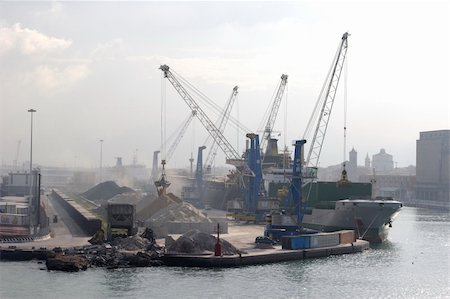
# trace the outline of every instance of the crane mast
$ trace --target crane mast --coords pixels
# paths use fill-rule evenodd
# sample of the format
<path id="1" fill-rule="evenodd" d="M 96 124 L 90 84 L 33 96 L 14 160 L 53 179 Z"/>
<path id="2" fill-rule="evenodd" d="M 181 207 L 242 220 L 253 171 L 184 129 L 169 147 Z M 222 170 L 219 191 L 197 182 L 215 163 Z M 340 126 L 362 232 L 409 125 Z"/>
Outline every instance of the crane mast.
<path id="1" fill-rule="evenodd" d="M 195 101 L 172 73 L 168 65 L 161 65 L 160 68 L 164 73 L 164 77 L 168 79 L 169 81 L 180 95 L 192 111 L 196 111 L 196 115 L 202 124 L 225 154 L 227 159 L 234 160 L 240 160 L 239 154 L 232 146 L 222 133 L 209 118 L 206 114 Z"/>
<path id="2" fill-rule="evenodd" d="M 224 130 L 229 118 L 230 114 L 238 93 L 238 86 L 235 86 L 228 101 L 227 102 L 224 112 L 220 120 L 218 130 L 223 134 Z M 219 145 L 216 143 L 214 141 L 208 153 L 205 164 L 207 168 L 211 166 L 216 155 L 217 151 Z"/>
<path id="3" fill-rule="evenodd" d="M 324 84 L 324 88 L 326 88 L 325 98 L 319 114 L 319 119 L 316 126 L 305 164 L 308 168 L 317 168 L 325 136 L 333 106 L 335 97 L 344 63 L 346 56 L 348 45 L 347 39 L 349 35 L 346 31 L 343 35 L 336 55 L 333 61 L 330 76 L 328 76 Z"/>
<path id="4" fill-rule="evenodd" d="M 270 138 L 276 119 L 281 102 L 284 92 L 287 83 L 288 75 L 284 74 L 282 74 L 280 83 L 271 108 L 264 130 L 261 142 L 260 148 L 263 150 L 265 147 L 267 142 Z"/>

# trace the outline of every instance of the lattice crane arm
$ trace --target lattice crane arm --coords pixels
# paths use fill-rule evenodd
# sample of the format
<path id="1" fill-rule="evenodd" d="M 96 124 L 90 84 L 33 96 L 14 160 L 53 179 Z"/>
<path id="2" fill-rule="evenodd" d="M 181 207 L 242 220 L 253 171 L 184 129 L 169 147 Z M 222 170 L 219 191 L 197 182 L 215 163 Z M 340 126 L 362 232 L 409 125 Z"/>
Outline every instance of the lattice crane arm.
<path id="1" fill-rule="evenodd" d="M 193 110 L 186 120 L 181 128 L 181 129 L 171 145 L 167 152 L 166 157 L 166 161 L 169 161 L 174 153 L 174 152 L 184 135 L 186 131 L 196 114 L 196 112 L 197 111 Z"/>
<path id="2" fill-rule="evenodd" d="M 191 96 L 172 73 L 168 65 L 161 65 L 160 68 L 163 72 L 165 78 L 167 78 L 189 107 L 191 111 L 196 111 L 196 115 L 202 124 L 214 140 L 222 150 L 227 158 L 228 159 L 240 159 L 238 152 L 233 148 L 231 144 L 214 124 Z"/>
<path id="3" fill-rule="evenodd" d="M 330 75 L 326 79 L 324 85 L 325 91 L 325 95 L 318 119 L 305 164 L 308 167 L 312 167 L 317 168 L 324 140 L 330 117 L 342 70 L 343 69 L 348 47 L 348 42 L 347 40 L 349 35 L 346 31 L 342 37 L 335 57 L 332 63 L 332 67 Z M 314 110 L 313 114 L 317 112 Z"/>
<path id="4" fill-rule="evenodd" d="M 225 110 L 224 111 L 220 119 L 218 130 L 223 134 L 227 123 L 229 119 L 231 111 L 238 94 L 238 86 L 235 86 L 226 104 Z M 206 167 L 211 166 L 216 155 L 219 146 L 217 143 L 213 142 L 212 146 L 211 146 L 206 159 L 205 165 Z"/>
<path id="5" fill-rule="evenodd" d="M 260 147 L 263 151 L 267 143 L 267 140 L 270 139 L 271 134 L 277 117 L 278 112 L 284 92 L 287 83 L 288 75 L 284 74 L 282 74 L 280 83 L 279 85 L 274 99 L 271 108 L 266 124 L 264 128 L 263 136 L 262 137 Z"/>

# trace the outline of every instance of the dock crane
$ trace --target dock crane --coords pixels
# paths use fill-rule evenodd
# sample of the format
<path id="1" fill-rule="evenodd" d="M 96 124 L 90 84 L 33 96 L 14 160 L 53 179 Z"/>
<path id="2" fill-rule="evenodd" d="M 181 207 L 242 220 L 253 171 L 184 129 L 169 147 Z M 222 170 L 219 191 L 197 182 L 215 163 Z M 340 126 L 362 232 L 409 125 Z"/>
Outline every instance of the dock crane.
<path id="1" fill-rule="evenodd" d="M 186 131 L 196 114 L 196 110 L 192 110 L 188 117 L 186 118 L 181 127 L 178 131 L 178 133 L 168 150 L 166 154 L 166 158 L 161 160 L 162 172 L 160 180 L 155 181 L 159 193 L 164 193 L 166 188 L 170 185 L 170 182 L 166 180 L 165 170 L 165 166 L 172 156 L 174 152 L 184 135 Z M 157 157 L 160 151 L 155 151 L 154 154 L 153 161 L 152 178 L 154 181 L 156 177 L 157 179 L 158 174 L 157 165 L 156 167 L 158 158 Z"/>
<path id="2" fill-rule="evenodd" d="M 218 130 L 223 134 L 224 131 L 227 123 L 230 116 L 231 111 L 235 101 L 238 94 L 238 86 L 235 86 L 226 104 L 225 109 L 220 119 L 219 120 L 218 126 Z M 212 165 L 216 155 L 219 146 L 217 142 L 213 142 L 212 146 L 211 146 L 207 156 L 205 164 L 206 168 L 207 169 L 211 169 L 211 165 Z"/>
<path id="3" fill-rule="evenodd" d="M 242 161 L 237 151 L 233 147 L 223 134 L 215 125 L 192 97 L 187 91 L 181 83 L 177 79 L 170 70 L 169 65 L 161 65 L 159 69 L 163 71 L 164 75 L 169 81 L 187 104 L 191 111 L 196 111 L 196 115 L 202 124 L 211 136 L 216 144 L 221 148 L 230 164 L 234 164 L 234 162 Z"/>
<path id="4" fill-rule="evenodd" d="M 170 70 L 169 66 L 165 65 L 161 65 L 160 68 L 163 72 L 165 78 L 167 78 L 191 110 L 197 112 L 196 115 L 204 127 L 224 153 L 228 164 L 234 165 L 240 174 L 246 177 L 255 177 L 255 174 L 246 162 L 242 160 L 237 151 L 233 147 L 223 134 L 215 125 L 178 80 Z M 259 190 L 260 186 L 259 185 L 255 188 L 252 186 L 246 186 L 254 190 Z M 253 180 L 254 182 L 259 180 Z M 258 147 L 259 149 L 259 142 Z"/>
<path id="5" fill-rule="evenodd" d="M 312 114 L 310 118 L 304 134 L 304 139 L 311 129 L 312 123 L 318 118 L 317 124 L 315 128 L 314 133 L 308 153 L 307 158 L 304 164 L 306 167 L 304 177 L 307 178 L 313 179 L 317 178 L 317 168 L 323 144 L 333 106 L 335 98 L 346 56 L 348 47 L 348 32 L 343 34 L 334 58 L 329 72 L 324 83 Z M 322 95 L 326 95 L 323 98 Z"/>
<path id="6" fill-rule="evenodd" d="M 203 151 L 207 146 L 199 146 L 198 149 L 197 161 L 196 165 L 195 176 L 194 180 L 193 185 L 189 186 L 183 186 L 181 196 L 183 200 L 186 200 L 199 207 L 203 207 L 202 199 L 203 191 Z"/>
<path id="7" fill-rule="evenodd" d="M 269 113 L 267 119 L 264 129 L 262 138 L 260 146 L 261 150 L 264 150 L 268 141 L 271 137 L 271 135 L 276 119 L 281 102 L 287 82 L 288 76 L 289 75 L 283 74 L 281 76 L 281 80 L 278 86 L 277 91 L 275 96 Z"/>
<path id="8" fill-rule="evenodd" d="M 160 152 L 159 150 L 153 152 L 153 161 L 151 175 L 152 180 L 157 180 L 158 178 L 158 156 Z"/>
<path id="9" fill-rule="evenodd" d="M 186 132 L 187 129 L 197 113 L 194 109 L 185 120 L 182 125 L 176 137 L 169 148 L 166 154 L 166 162 L 170 160 L 174 153 L 178 145 Z"/>

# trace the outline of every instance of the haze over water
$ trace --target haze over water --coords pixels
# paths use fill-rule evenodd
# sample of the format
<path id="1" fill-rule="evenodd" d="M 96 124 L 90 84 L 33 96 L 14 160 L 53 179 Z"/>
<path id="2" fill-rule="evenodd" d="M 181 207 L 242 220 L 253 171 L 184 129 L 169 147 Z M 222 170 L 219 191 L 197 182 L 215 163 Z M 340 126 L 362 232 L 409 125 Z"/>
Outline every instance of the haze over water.
<path id="1" fill-rule="evenodd" d="M 114 270 L 98 269 L 90 269 L 85 272 L 73 273 L 50 272 L 38 270 L 46 266 L 33 262 L 0 262 L 0 298 L 52 298 L 56 295 L 60 298 L 120 298 L 124 297 L 141 298 L 234 298 L 239 297 L 254 298 L 258 297 L 285 298 L 297 297 L 316 298 L 450 298 L 449 262 L 450 244 L 450 217 L 448 212 L 433 211 L 413 208 L 404 208 L 393 224 L 389 237 L 389 241 L 360 254 L 337 256 L 326 258 L 240 268 L 211 270 L 180 268 L 139 268 Z"/>

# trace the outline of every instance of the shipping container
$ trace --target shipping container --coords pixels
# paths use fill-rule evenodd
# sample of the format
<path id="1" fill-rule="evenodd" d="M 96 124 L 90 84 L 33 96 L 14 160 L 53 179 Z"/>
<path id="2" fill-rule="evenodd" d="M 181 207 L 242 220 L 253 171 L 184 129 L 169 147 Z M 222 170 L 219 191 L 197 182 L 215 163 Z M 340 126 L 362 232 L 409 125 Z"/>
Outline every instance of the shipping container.
<path id="1" fill-rule="evenodd" d="M 273 225 L 297 225 L 296 219 L 293 217 L 289 215 L 276 214 L 272 214 L 271 216 L 271 220 Z"/>
<path id="2" fill-rule="evenodd" d="M 335 246 L 339 245 L 339 233 L 334 232 L 336 233 L 322 233 L 311 235 L 310 244 L 310 248 L 315 248 L 328 247 Z"/>
<path id="3" fill-rule="evenodd" d="M 22 226 L 30 225 L 29 224 L 29 217 L 26 215 L 10 214 L 6 214 L 4 213 L 0 215 L 0 225 Z"/>
<path id="4" fill-rule="evenodd" d="M 6 213 L 11 214 L 16 214 L 16 205 L 14 204 L 7 204 L 5 208 L 6 208 Z"/>
<path id="5" fill-rule="evenodd" d="M 342 230 L 344 231 L 339 231 L 340 240 L 340 244 L 349 244 L 355 242 L 355 234 L 353 230 Z"/>
<path id="6" fill-rule="evenodd" d="M 291 249 L 295 250 L 302 249 L 306 249 L 310 248 L 310 244 L 311 236 L 313 235 L 301 235 L 299 236 L 293 236 L 291 239 Z"/>
<path id="7" fill-rule="evenodd" d="M 310 239 L 311 235 L 298 235 L 296 236 L 283 236 L 281 239 L 282 245 L 282 249 L 297 250 L 302 249 L 306 249 L 310 248 Z"/>

